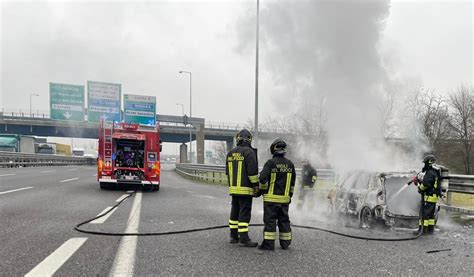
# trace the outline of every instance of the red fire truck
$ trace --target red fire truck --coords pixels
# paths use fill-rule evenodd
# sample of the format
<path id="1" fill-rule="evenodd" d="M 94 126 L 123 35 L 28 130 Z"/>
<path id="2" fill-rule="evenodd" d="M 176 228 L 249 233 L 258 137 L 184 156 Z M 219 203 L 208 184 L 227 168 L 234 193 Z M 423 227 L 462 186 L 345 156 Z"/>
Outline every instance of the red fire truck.
<path id="1" fill-rule="evenodd" d="M 127 186 L 139 185 L 151 190 L 159 190 L 160 182 L 160 161 L 161 143 L 159 131 L 159 126 L 146 126 L 137 124 L 121 123 L 107 123 L 103 121 L 99 125 L 98 156 L 98 170 L 97 179 L 102 189 L 113 187 L 120 188 Z"/>

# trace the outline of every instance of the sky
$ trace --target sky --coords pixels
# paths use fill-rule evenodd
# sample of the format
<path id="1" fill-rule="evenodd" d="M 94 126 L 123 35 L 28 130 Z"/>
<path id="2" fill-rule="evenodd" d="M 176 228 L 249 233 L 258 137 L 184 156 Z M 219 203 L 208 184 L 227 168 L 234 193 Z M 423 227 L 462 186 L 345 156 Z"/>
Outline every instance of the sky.
<path id="1" fill-rule="evenodd" d="M 150 1 L 146 2 L 126 1 L 1 1 L 0 34 L 0 108 L 7 112 L 29 109 L 31 93 L 40 95 L 32 97 L 33 112 L 49 113 L 49 82 L 86 85 L 87 81 L 101 81 L 121 84 L 123 93 L 157 96 L 157 110 L 159 114 L 182 115 L 180 103 L 184 105 L 184 112 L 189 115 L 189 76 L 177 72 L 183 70 L 192 72 L 193 116 L 205 118 L 207 122 L 245 123 L 254 118 L 255 30 L 255 1 Z M 391 1 L 377 44 L 380 55 L 389 77 L 396 78 L 407 86 L 424 86 L 445 94 L 463 84 L 473 85 L 473 68 L 474 6 L 473 1 L 447 1 Z M 273 76 L 279 70 L 270 58 L 272 44 L 264 42 L 271 39 L 264 31 L 284 28 L 278 18 L 271 20 L 271 12 L 276 4 L 290 2 L 261 0 L 261 39 L 259 117 L 263 119 L 293 112 L 299 107 L 282 108 L 282 103 L 291 103 L 292 90 L 284 90 L 285 97 L 276 96 L 275 91 L 282 91 L 282 86 Z M 305 40 L 304 34 L 294 40 Z M 302 1 L 291 1 L 297 6 Z"/>

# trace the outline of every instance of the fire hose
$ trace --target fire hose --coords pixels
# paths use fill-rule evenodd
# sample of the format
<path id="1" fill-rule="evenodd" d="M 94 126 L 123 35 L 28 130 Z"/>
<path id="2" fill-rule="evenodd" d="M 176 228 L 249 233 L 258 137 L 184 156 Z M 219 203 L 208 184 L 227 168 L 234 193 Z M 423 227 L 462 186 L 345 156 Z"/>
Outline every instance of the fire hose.
<path id="1" fill-rule="evenodd" d="M 119 202 L 105 212 L 97 216 L 82 222 L 76 225 L 74 229 L 79 232 L 89 234 L 95 235 L 112 236 L 157 236 L 172 235 L 190 233 L 219 229 L 224 229 L 229 228 L 228 225 L 224 225 L 212 226 L 175 231 L 153 232 L 129 233 L 120 233 L 96 231 L 82 229 L 81 227 L 95 220 L 105 216 L 116 208 L 126 200 L 136 193 L 136 191 L 129 194 Z M 292 224 L 292 227 L 296 228 L 320 231 L 354 239 L 364 240 L 371 241 L 390 241 L 394 242 L 399 241 L 405 241 L 414 240 L 420 237 L 423 233 L 423 228 L 421 228 L 419 233 L 414 236 L 402 238 L 385 238 L 367 237 L 349 234 L 318 227 L 302 225 Z M 251 224 L 248 226 L 257 227 L 261 227 L 265 224 Z M 421 207 L 420 209 L 420 219 L 421 217 Z"/>

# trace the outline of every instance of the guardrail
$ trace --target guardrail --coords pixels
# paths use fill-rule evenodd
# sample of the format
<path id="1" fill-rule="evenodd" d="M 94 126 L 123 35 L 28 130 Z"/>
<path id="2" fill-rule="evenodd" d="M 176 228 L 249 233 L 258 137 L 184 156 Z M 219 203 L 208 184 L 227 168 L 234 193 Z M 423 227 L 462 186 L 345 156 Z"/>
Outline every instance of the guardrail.
<path id="1" fill-rule="evenodd" d="M 180 164 L 176 164 L 176 172 L 184 177 L 204 182 L 220 184 L 227 184 L 227 178 L 225 174 L 225 165 L 208 165 L 196 164 L 182 163 Z M 474 194 L 474 175 L 456 175 L 450 174 L 448 183 L 446 204 L 441 204 L 440 206 L 445 209 L 451 211 L 456 211 L 469 214 L 474 214 L 474 210 L 467 208 L 452 206 L 452 193 L 469 194 Z M 326 180 L 335 183 L 336 179 L 336 175 L 334 170 L 326 169 L 317 169 L 318 175 L 318 180 Z M 301 169 L 296 169 L 297 176 L 301 176 Z M 326 186 L 322 191 L 327 191 L 328 187 Z"/>
<path id="2" fill-rule="evenodd" d="M 10 152 L 0 151 L 0 167 L 6 168 L 11 167 L 28 167 L 51 166 L 78 165 L 92 165 L 96 164 L 96 159 L 88 157 L 83 157 L 63 156 L 59 155 L 37 154 L 31 154 L 14 152 Z"/>
<path id="3" fill-rule="evenodd" d="M 474 210 L 470 209 L 452 206 L 452 193 L 469 194 L 474 196 L 474 175 L 463 175 L 449 174 L 447 193 L 446 205 L 442 205 L 443 208 L 447 210 L 463 212 L 463 213 L 474 214 Z M 473 205 L 474 207 L 474 202 Z"/>
<path id="4" fill-rule="evenodd" d="M 225 174 L 225 165 L 206 165 L 200 164 L 182 163 L 180 164 L 176 164 L 176 171 L 182 176 L 201 181 L 214 183 L 227 184 L 227 178 Z M 323 180 L 335 182 L 335 171 L 328 169 L 317 169 L 318 175 L 318 180 Z M 301 169 L 296 168 L 297 175 L 301 175 Z"/>

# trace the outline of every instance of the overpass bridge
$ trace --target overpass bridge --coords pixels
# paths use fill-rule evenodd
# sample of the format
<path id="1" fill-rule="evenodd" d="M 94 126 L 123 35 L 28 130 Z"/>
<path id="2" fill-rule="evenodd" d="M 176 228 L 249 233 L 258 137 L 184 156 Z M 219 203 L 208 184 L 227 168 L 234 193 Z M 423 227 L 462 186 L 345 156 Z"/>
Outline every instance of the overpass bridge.
<path id="1" fill-rule="evenodd" d="M 204 140 L 225 141 L 228 149 L 233 147 L 235 134 L 244 126 L 221 124 L 206 123 L 204 118 L 163 115 L 157 114 L 157 120 L 159 123 L 162 142 L 181 143 L 180 152 L 182 158 L 187 151 L 187 147 L 184 143 L 189 142 L 190 138 L 190 131 L 192 140 L 197 142 L 197 163 L 204 163 Z M 99 124 L 85 121 L 80 122 L 51 120 L 48 115 L 36 116 L 26 116 L 23 114 L 8 114 L 0 113 L 0 134 L 18 134 L 36 136 L 42 136 L 65 137 L 98 139 L 98 134 Z M 271 139 L 283 134 L 274 131 L 264 130 L 259 133 L 259 137 L 263 139 Z M 185 119 L 188 125 L 185 125 Z"/>

